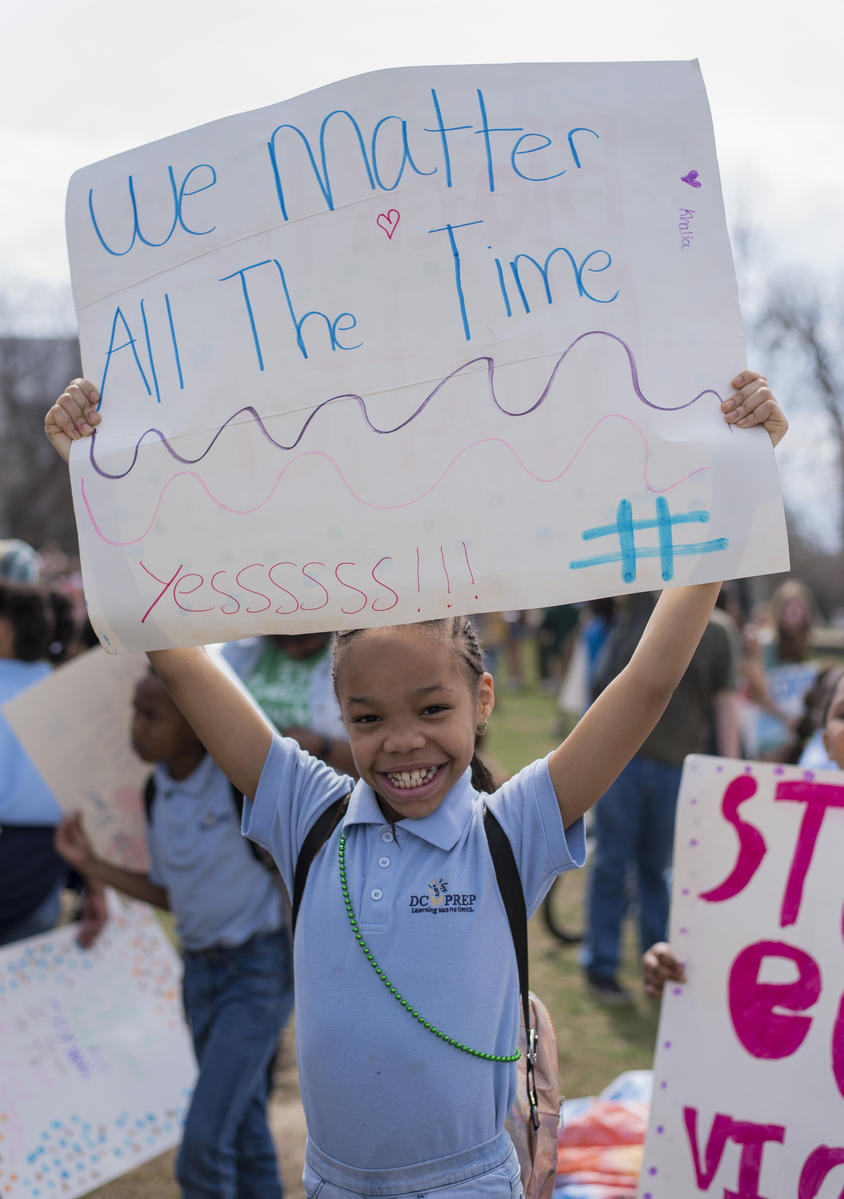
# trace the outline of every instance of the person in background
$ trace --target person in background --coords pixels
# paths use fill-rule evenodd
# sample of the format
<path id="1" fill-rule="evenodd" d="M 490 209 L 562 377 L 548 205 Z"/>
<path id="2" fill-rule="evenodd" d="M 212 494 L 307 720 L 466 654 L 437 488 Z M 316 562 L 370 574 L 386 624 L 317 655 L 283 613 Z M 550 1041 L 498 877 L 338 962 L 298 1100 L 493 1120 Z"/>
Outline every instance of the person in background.
<path id="1" fill-rule="evenodd" d="M 608 597 L 586 602 L 580 609 L 578 623 L 557 699 L 557 706 L 560 713 L 559 731 L 565 731 L 587 710 L 593 699 L 596 667 L 604 644 L 609 636 L 614 620 L 614 598 Z"/>
<path id="2" fill-rule="evenodd" d="M 53 929 L 62 917 L 62 895 L 69 883 L 80 892 L 78 941 L 84 949 L 92 945 L 107 919 L 103 888 L 93 880 L 71 879 L 65 862 L 54 852 L 53 834 L 62 812 L 28 754 L 0 710 L 0 944 L 7 944 Z M 55 640 L 55 623 L 48 595 L 37 584 L 0 579 L 0 706 L 50 674 L 50 648 Z"/>
<path id="3" fill-rule="evenodd" d="M 281 1199 L 282 1185 L 266 1112 L 272 1062 L 293 1004 L 291 945 L 285 910 L 275 873 L 259 862 L 240 832 L 240 822 L 230 783 L 211 759 L 156 674 L 150 671 L 136 687 L 131 732 L 133 748 L 143 761 L 154 764 L 147 835 L 151 866 L 148 873 L 130 871 L 95 856 L 78 815 L 64 818 L 56 833 L 56 848 L 77 869 L 135 898 L 174 912 L 184 956 L 183 997 L 199 1070 L 175 1167 L 184 1199 Z"/>
<path id="4" fill-rule="evenodd" d="M 54 667 L 67 661 L 78 652 L 79 632 L 74 605 L 72 598 L 57 587 L 50 587 L 48 594 L 53 620 L 52 639 L 48 648 L 49 661 Z"/>
<path id="5" fill-rule="evenodd" d="M 223 650 L 223 656 L 279 732 L 296 740 L 301 748 L 343 773 L 356 774 L 354 763 L 334 690 L 331 674 L 330 632 L 294 635 L 269 635 L 228 643 Z"/>
<path id="6" fill-rule="evenodd" d="M 529 624 L 526 612 L 519 610 L 507 610 L 500 613 L 505 629 L 504 649 L 508 674 L 504 681 L 505 690 L 519 691 L 523 689 L 525 680 L 524 669 L 524 643 L 529 633 Z"/>
<path id="7" fill-rule="evenodd" d="M 536 635 L 539 681 L 544 688 L 555 693 L 559 691 L 571 654 L 580 617 L 580 610 L 577 604 L 562 604 L 542 609 Z"/>
<path id="8" fill-rule="evenodd" d="M 804 696 L 802 713 L 797 720 L 792 738 L 781 759 L 786 763 L 799 765 L 807 769 L 815 770 L 835 769 L 836 765 L 827 754 L 823 738 L 823 719 L 830 697 L 830 689 L 837 677 L 838 667 L 828 664 L 819 666 L 815 680 Z"/>
<path id="9" fill-rule="evenodd" d="M 760 630 L 751 625 L 746 631 L 744 654 L 741 665 L 747 697 L 752 704 L 745 735 L 747 756 L 768 761 L 781 761 L 788 748 L 802 712 L 805 695 L 816 679 L 818 666 L 810 660 L 810 641 L 814 618 L 814 603 L 808 588 L 797 579 L 789 578 L 776 588 L 771 598 L 771 628 Z"/>
<path id="10" fill-rule="evenodd" d="M 0 578 L 21 582 L 38 583 L 41 578 L 41 561 L 40 556 L 35 549 L 26 542 L 19 539 L 0 540 Z"/>
<path id="11" fill-rule="evenodd" d="M 631 995 L 617 980 L 622 925 L 628 904 L 628 870 L 634 865 L 641 950 L 665 939 L 670 899 L 669 872 L 673 848 L 675 808 L 684 759 L 689 753 L 706 752 L 714 729 L 716 753 L 725 757 L 738 757 L 740 745 L 736 696 L 737 665 L 729 635 L 719 619 L 711 617 L 684 675 L 656 726 L 593 809 L 595 844 L 587 889 L 587 926 L 580 957 L 589 993 L 598 1001 L 615 1006 L 632 1003 Z M 617 600 L 615 621 L 595 670 L 596 696 L 626 667 L 654 607 L 654 596 L 639 593 Z"/>
<path id="12" fill-rule="evenodd" d="M 642 970 L 644 989 L 650 998 L 657 999 L 661 997 L 666 982 L 674 982 L 682 985 L 687 982 L 684 966 L 674 955 L 669 944 L 665 942 L 658 942 L 645 951 L 642 957 Z"/>

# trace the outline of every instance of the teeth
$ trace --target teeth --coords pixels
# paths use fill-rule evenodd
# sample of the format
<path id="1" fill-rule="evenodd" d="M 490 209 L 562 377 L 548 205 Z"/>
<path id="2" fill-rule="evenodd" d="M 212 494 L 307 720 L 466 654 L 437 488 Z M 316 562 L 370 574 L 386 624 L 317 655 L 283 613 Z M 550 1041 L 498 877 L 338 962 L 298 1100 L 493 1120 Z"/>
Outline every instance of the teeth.
<path id="1" fill-rule="evenodd" d="M 436 773 L 438 767 L 431 767 L 421 770 L 390 773 L 386 774 L 392 785 L 400 789 L 408 789 L 420 786 L 430 781 Z"/>

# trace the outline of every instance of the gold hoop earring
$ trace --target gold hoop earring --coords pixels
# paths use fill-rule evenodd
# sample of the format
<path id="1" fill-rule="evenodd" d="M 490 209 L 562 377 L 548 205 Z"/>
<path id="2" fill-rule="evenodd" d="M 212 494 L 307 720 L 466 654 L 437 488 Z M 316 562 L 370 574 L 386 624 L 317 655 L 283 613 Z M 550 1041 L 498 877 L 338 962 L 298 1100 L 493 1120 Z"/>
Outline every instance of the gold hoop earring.
<path id="1" fill-rule="evenodd" d="M 487 721 L 484 720 L 475 727 L 475 732 L 478 737 L 481 737 L 485 735 L 487 728 Z"/>

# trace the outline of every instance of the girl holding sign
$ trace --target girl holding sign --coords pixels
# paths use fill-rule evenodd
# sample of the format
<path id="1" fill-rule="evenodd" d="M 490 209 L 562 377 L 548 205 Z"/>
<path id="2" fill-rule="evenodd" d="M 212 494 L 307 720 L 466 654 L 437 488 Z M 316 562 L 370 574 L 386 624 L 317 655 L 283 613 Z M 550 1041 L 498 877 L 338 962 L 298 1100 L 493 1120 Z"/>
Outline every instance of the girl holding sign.
<path id="1" fill-rule="evenodd" d="M 294 961 L 300 1081 L 309 1131 L 305 1177 L 306 1194 L 326 1198 L 436 1195 L 438 1199 L 501 1199 L 522 1195 L 517 1157 L 503 1125 L 515 1098 L 518 1031 L 518 982 L 512 943 L 485 835 L 482 812 L 489 806 L 513 847 L 529 914 L 535 910 L 556 875 L 585 861 L 582 815 L 596 802 L 652 729 L 684 672 L 713 608 L 719 583 L 665 590 L 628 666 L 599 697 L 562 745 L 494 791 L 474 752 L 494 704 L 494 690 L 470 622 L 465 617 L 342 633 L 335 638 L 334 681 L 360 780 L 357 784 L 278 736 L 199 647 L 151 652 L 149 658 L 199 737 L 246 798 L 244 832 L 270 849 L 291 892 L 298 853 L 314 822 L 334 801 L 351 791 L 347 811 L 313 859 L 299 914 Z M 100 420 L 96 387 L 76 379 L 47 414 L 46 431 L 57 452 L 67 460 L 71 441 L 90 435 Z M 763 376 L 746 370 L 733 381 L 736 391 L 723 405 L 726 420 L 743 428 L 762 425 L 776 445 L 788 426 Z"/>

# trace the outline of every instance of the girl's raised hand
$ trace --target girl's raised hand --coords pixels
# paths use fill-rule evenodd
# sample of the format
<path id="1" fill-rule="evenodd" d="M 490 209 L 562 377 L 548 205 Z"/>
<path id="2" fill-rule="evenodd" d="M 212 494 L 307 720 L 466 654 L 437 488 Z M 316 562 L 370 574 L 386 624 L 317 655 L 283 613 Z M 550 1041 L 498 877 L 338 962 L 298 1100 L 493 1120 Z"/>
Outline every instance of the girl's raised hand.
<path id="1" fill-rule="evenodd" d="M 731 383 L 736 389 L 734 394 L 723 401 L 721 407 L 728 423 L 735 424 L 742 428 L 762 425 L 768 433 L 775 447 L 788 430 L 788 423 L 769 387 L 765 376 L 757 372 L 744 370 Z"/>
<path id="2" fill-rule="evenodd" d="M 45 418 L 45 433 L 59 456 L 67 462 L 69 458 L 71 442 L 91 435 L 101 418 L 97 408 L 99 397 L 98 389 L 86 379 L 74 379 L 49 410 Z"/>

